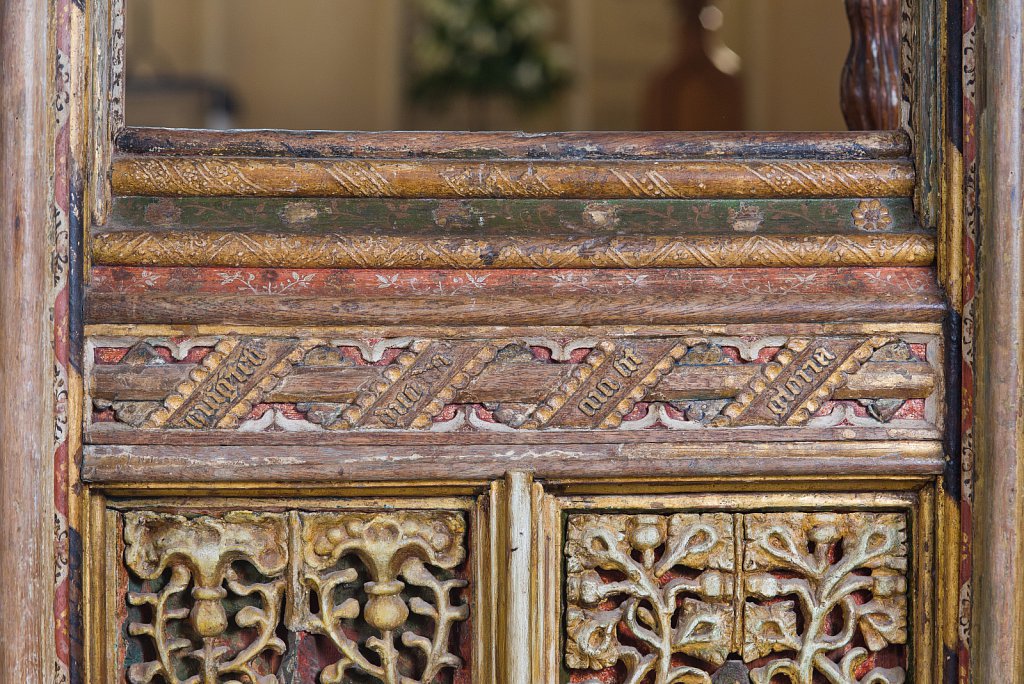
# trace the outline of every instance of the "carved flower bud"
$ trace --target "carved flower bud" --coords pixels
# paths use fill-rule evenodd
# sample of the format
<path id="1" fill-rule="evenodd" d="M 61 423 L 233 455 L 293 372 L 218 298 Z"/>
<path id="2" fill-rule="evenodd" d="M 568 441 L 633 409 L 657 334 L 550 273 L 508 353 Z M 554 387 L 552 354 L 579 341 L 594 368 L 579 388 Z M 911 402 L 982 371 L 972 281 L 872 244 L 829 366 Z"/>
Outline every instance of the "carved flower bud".
<path id="1" fill-rule="evenodd" d="M 190 616 L 194 628 L 201 637 L 215 637 L 224 633 L 228 626 L 227 617 L 221 601 L 227 593 L 224 587 L 195 587 L 191 593 L 196 602 L 192 609 Z"/>
<path id="2" fill-rule="evenodd" d="M 576 603 L 581 603 L 585 605 L 596 605 L 602 601 L 601 588 L 603 583 L 597 571 L 589 570 L 577 575 L 570 576 L 567 581 L 567 594 L 570 601 Z"/>
<path id="3" fill-rule="evenodd" d="M 876 597 L 888 597 L 896 595 L 900 595 L 906 592 L 906 580 L 904 576 L 898 575 L 874 575 L 874 583 L 873 592 Z"/>
<path id="4" fill-rule="evenodd" d="M 753 575 L 748 575 L 746 579 L 747 590 L 751 593 L 758 596 L 766 598 L 773 598 L 777 596 L 781 593 L 781 589 L 776 578 L 768 574 L 755 574 Z"/>
<path id="5" fill-rule="evenodd" d="M 403 599 L 399 595 L 404 588 L 404 583 L 396 580 L 389 582 L 367 582 L 364 587 L 366 592 L 369 596 L 364 613 L 367 623 L 373 627 L 382 631 L 392 631 L 403 625 L 409 617 L 409 610 Z"/>
<path id="6" fill-rule="evenodd" d="M 654 549 L 662 544 L 664 536 L 663 531 L 664 521 L 657 516 L 639 515 L 632 520 L 629 532 L 629 542 L 636 550 L 645 551 Z"/>

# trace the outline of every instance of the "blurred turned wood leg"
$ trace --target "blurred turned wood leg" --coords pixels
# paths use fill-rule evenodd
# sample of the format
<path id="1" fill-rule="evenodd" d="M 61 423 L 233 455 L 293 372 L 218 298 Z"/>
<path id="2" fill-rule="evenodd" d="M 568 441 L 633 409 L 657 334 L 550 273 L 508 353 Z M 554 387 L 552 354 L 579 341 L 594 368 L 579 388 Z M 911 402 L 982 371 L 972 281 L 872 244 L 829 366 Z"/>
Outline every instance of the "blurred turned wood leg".
<path id="1" fill-rule="evenodd" d="M 899 0 L 846 0 L 846 8 L 851 30 L 851 45 L 843 71 L 841 83 L 841 105 L 846 122 L 850 130 L 892 130 L 899 126 L 900 85 L 900 28 Z"/>

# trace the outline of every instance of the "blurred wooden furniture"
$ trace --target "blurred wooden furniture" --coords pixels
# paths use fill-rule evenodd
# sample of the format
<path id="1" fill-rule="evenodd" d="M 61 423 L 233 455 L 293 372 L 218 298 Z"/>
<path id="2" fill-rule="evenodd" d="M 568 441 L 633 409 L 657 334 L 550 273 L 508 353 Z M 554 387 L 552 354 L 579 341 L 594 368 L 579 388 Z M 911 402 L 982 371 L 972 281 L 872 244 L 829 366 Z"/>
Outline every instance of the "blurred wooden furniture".
<path id="1" fill-rule="evenodd" d="M 844 116 L 850 130 L 888 130 L 897 128 L 900 124 L 900 70 L 901 48 L 899 27 L 901 6 L 899 0 L 844 0 L 851 30 L 851 47 L 843 71 L 841 83 L 841 99 Z"/>
<path id="2" fill-rule="evenodd" d="M 643 125 L 645 130 L 713 131 L 740 130 L 744 127 L 742 81 L 737 75 L 725 73 L 712 60 L 708 53 L 709 45 L 713 35 L 701 22 L 701 13 L 712 4 L 709 0 L 678 0 L 677 54 L 671 66 L 663 73 L 654 78 L 648 87 Z"/>

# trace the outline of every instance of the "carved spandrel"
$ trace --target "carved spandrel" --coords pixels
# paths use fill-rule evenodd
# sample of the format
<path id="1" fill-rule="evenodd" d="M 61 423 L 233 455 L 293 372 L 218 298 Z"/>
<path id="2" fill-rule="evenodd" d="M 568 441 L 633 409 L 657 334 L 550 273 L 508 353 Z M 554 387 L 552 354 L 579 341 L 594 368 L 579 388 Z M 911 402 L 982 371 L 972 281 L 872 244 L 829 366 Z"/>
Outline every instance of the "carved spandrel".
<path id="1" fill-rule="evenodd" d="M 908 632 L 906 515 L 898 513 L 833 513 L 777 512 L 734 514 L 616 515 L 573 514 L 567 521 L 566 568 L 565 666 L 581 677 L 610 682 L 733 682 L 814 684 L 822 680 L 839 684 L 902 684 L 906 678 Z"/>
<path id="2" fill-rule="evenodd" d="M 141 648 L 139 659 L 128 667 L 127 678 L 133 684 L 164 682 L 168 684 L 213 684 L 233 682 L 248 684 L 277 684 L 276 668 L 286 644 L 277 635 L 286 583 L 285 571 L 288 560 L 287 520 L 281 515 L 242 512 L 230 513 L 220 518 L 202 517 L 193 518 L 145 512 L 128 512 L 124 519 L 125 563 L 133 578 L 127 600 L 133 608 L 127 630 Z"/>
<path id="3" fill-rule="evenodd" d="M 455 630 L 469 617 L 469 607 L 461 593 L 468 583 L 456 573 L 466 558 L 466 522 L 461 513 L 406 511 L 385 513 L 298 513 L 301 555 L 294 572 L 289 622 L 292 629 L 322 636 L 338 651 L 338 659 L 325 667 L 318 680 L 323 684 L 335 684 L 359 675 L 386 684 L 429 684 L 463 666 L 463 661 L 454 651 Z"/>
<path id="4" fill-rule="evenodd" d="M 94 421 L 116 422 L 143 429 L 278 431 L 460 431 L 527 432 L 545 430 L 669 430 L 750 427 L 933 427 L 935 412 L 925 401 L 935 401 L 937 340 L 922 336 L 828 335 L 824 336 L 553 339 L 533 338 L 462 340 L 400 338 L 374 341 L 222 337 L 185 341 L 148 338 L 125 350 L 99 348 L 92 371 Z M 241 357 L 257 351 L 269 360 L 255 366 Z M 175 359 L 169 349 L 192 344 L 184 359 Z"/>

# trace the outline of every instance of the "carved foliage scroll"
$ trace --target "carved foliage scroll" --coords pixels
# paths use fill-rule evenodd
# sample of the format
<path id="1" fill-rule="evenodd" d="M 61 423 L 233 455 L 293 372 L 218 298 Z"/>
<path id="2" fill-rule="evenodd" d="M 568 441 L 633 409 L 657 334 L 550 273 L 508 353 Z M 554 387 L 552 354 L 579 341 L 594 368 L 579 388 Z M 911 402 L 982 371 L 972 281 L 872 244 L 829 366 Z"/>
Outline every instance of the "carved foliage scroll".
<path id="1" fill-rule="evenodd" d="M 824 676 L 827 681 L 845 684 L 901 684 L 906 677 L 903 668 L 873 666 L 874 656 L 891 644 L 907 643 L 907 565 L 906 520 L 902 514 L 849 513 L 845 514 L 787 513 L 757 513 L 744 516 L 745 548 L 744 657 L 748 662 L 772 654 L 782 654 L 750 672 L 754 684 L 768 684 L 778 675 L 785 675 L 792 681 L 810 684 L 816 676 Z"/>
<path id="2" fill-rule="evenodd" d="M 228 514 L 221 518 L 200 517 L 194 519 L 145 512 L 125 514 L 125 563 L 140 585 L 126 597 L 138 617 L 128 624 L 128 634 L 140 641 L 152 657 L 130 665 L 127 675 L 132 684 L 163 682 L 170 684 L 215 684 L 219 682 L 244 682 L 248 684 L 273 684 L 279 681 L 274 672 L 286 645 L 276 634 L 280 622 L 288 551 L 285 519 L 279 515 L 241 512 Z"/>
<path id="3" fill-rule="evenodd" d="M 373 513 L 266 513 L 232 512 L 217 516 L 186 517 L 149 512 L 124 513 L 124 558 L 127 577 L 123 659 L 127 680 L 133 684 L 277 684 L 282 681 L 328 684 L 352 681 L 377 681 L 386 684 L 426 684 L 448 680 L 466 665 L 461 649 L 466 634 L 459 631 L 470 615 L 465 593 L 466 521 L 459 512 L 394 511 Z"/>
<path id="4" fill-rule="evenodd" d="M 326 636 L 341 655 L 323 670 L 319 680 L 324 684 L 347 682 L 357 673 L 387 684 L 435 683 L 441 672 L 460 669 L 464 661 L 452 651 L 453 628 L 469 617 L 469 606 L 458 596 L 468 583 L 451 572 L 465 561 L 465 522 L 461 514 L 444 512 L 431 513 L 410 511 L 395 513 L 298 514 L 301 528 L 301 559 L 296 565 L 292 603 L 292 629 Z M 370 636 L 359 638 L 367 628 Z"/>
<path id="5" fill-rule="evenodd" d="M 731 514 L 679 514 L 667 517 L 652 515 L 583 515 L 570 518 L 566 550 L 567 558 L 566 666 L 573 669 L 600 670 L 624 664 L 628 682 L 652 681 L 658 684 L 686 681 L 710 681 L 703 669 L 679 662 L 675 656 L 679 653 L 716 666 L 724 663 L 733 646 L 734 618 L 735 547 Z"/>
<path id="6" fill-rule="evenodd" d="M 565 664 L 583 680 L 589 671 L 596 681 L 672 683 L 734 681 L 768 684 L 784 681 L 799 684 L 902 684 L 906 679 L 904 646 L 908 639 L 906 517 L 898 513 L 785 513 L 637 515 L 574 515 L 569 517 L 565 552 L 568 575 L 566 585 Z"/>

